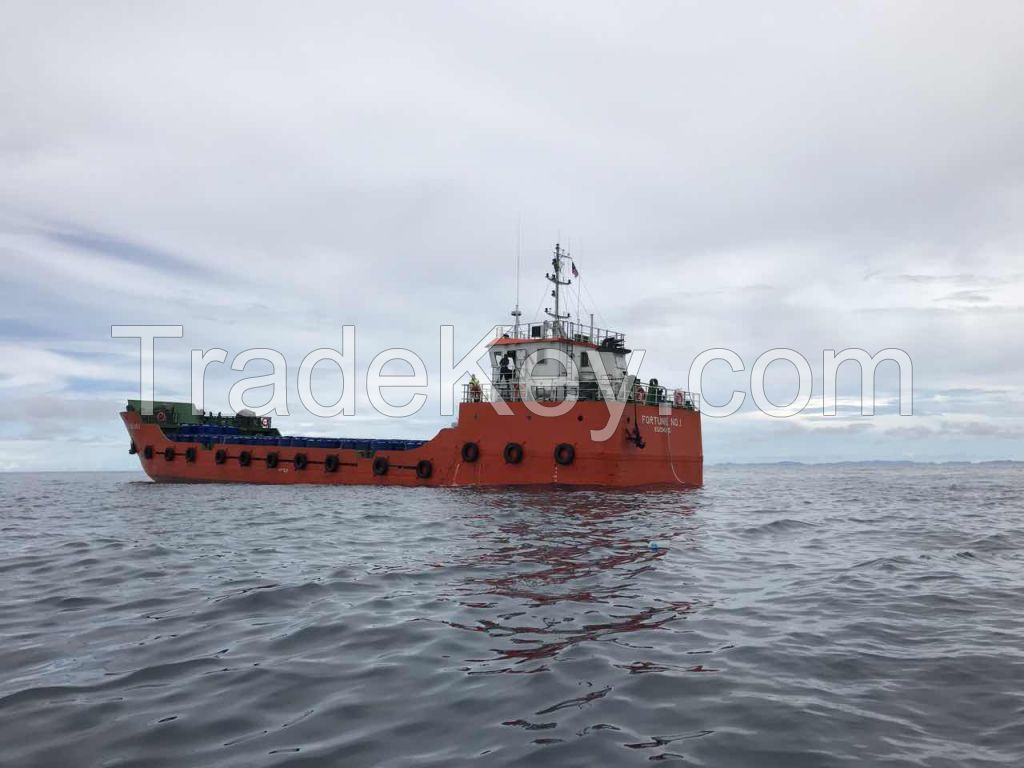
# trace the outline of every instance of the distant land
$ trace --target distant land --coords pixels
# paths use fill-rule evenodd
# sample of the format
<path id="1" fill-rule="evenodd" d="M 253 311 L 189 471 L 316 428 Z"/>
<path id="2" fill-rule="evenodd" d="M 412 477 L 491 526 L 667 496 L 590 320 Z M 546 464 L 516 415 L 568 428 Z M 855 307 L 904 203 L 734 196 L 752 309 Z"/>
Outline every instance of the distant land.
<path id="1" fill-rule="evenodd" d="M 1024 466 L 1024 461 L 1018 460 L 1006 459 L 1002 460 L 983 460 L 975 461 L 961 460 L 939 461 L 881 460 L 872 460 L 821 462 L 781 461 L 771 462 L 706 462 L 705 467 L 774 467 L 797 466 L 819 467 L 834 466 L 890 467 L 911 466 L 941 466 L 945 467 L 956 466 Z"/>
<path id="2" fill-rule="evenodd" d="M 772 462 L 705 462 L 705 468 L 775 468 L 798 467 L 846 467 L 887 468 L 932 466 L 937 467 L 1024 467 L 1024 460 L 998 460 L 970 461 L 965 460 L 943 461 L 873 460 L 822 462 L 805 462 L 788 460 Z M 101 470 L 70 470 L 48 469 L 44 470 L 0 469 L 0 474 L 49 474 L 53 473 L 80 474 L 113 473 L 145 475 L 141 469 Z"/>

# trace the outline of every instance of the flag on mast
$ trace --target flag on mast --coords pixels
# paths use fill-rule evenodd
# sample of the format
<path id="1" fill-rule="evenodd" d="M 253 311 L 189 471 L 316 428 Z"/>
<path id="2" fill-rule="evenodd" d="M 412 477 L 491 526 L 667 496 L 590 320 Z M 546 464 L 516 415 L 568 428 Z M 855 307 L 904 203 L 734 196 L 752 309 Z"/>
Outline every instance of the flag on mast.
<path id="1" fill-rule="evenodd" d="M 578 277 L 579 273 L 577 269 L 574 260 L 571 264 L 571 271 L 574 278 Z"/>

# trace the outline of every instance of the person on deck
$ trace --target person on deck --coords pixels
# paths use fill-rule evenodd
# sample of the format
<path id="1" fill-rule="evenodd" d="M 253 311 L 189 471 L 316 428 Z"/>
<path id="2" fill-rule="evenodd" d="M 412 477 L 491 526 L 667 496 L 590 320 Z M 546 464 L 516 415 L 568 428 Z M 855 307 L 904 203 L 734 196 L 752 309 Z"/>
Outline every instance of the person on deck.
<path id="1" fill-rule="evenodd" d="M 511 395 L 511 386 L 513 375 L 513 367 L 511 354 L 507 353 L 501 357 L 499 368 L 499 378 L 501 385 L 502 396 L 508 399 Z"/>

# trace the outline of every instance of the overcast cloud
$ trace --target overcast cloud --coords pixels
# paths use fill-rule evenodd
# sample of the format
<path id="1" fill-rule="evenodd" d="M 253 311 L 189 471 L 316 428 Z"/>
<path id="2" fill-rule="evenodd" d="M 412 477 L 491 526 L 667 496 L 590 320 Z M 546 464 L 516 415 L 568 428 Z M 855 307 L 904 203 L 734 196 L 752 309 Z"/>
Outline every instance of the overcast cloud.
<path id="1" fill-rule="evenodd" d="M 706 461 L 1024 458 L 1024 6 L 1018 2 L 706 3 L 516 3 L 4 3 L 0 9 L 0 384 L 0 469 L 135 468 L 117 413 L 138 390 L 138 344 L 109 337 L 111 324 L 182 324 L 186 337 L 157 344 L 157 394 L 186 399 L 190 348 L 274 346 L 296 367 L 305 351 L 341 343 L 341 325 L 357 325 L 359 368 L 390 344 L 416 349 L 436 371 L 438 325 L 452 323 L 466 348 L 511 310 L 517 221 L 523 225 L 523 311 L 541 308 L 550 247 L 570 241 L 598 322 L 626 332 L 631 347 L 648 350 L 641 375 L 684 386 L 691 358 L 710 346 L 735 349 L 748 364 L 772 346 L 798 349 L 813 365 L 820 404 L 822 349 L 901 347 L 914 361 L 915 415 L 898 416 L 895 367 L 879 369 L 879 414 L 868 419 L 851 405 L 860 379 L 844 368 L 839 415 L 774 419 L 747 408 L 732 418 L 704 420 Z M 429 436 L 443 423 L 435 396 L 419 416 L 397 422 L 371 413 L 362 394 L 358 415 L 325 423 L 294 406 L 281 429 L 318 434 Z M 745 379 L 722 365 L 708 369 L 705 396 L 722 403 Z M 242 375 L 220 369 L 211 376 L 210 406 L 227 410 L 227 385 Z M 791 368 L 773 365 L 769 390 L 785 401 L 796 393 Z M 338 388 L 322 379 L 324 400 Z"/>

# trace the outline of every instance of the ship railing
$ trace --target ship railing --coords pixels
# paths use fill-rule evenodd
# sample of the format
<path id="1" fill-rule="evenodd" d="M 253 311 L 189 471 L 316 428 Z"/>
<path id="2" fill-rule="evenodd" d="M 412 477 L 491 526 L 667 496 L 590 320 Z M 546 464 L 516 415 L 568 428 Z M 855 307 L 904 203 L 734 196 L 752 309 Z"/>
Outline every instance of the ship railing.
<path id="1" fill-rule="evenodd" d="M 526 401 L 543 402 L 562 402 L 568 399 L 583 401 L 602 401 L 607 399 L 606 392 L 614 393 L 612 400 L 619 398 L 621 386 L 629 387 L 626 402 L 630 403 L 662 406 L 666 408 L 699 411 L 700 407 L 700 398 L 699 394 L 654 383 L 637 382 L 630 376 L 625 384 L 621 381 L 607 381 L 603 387 L 595 380 L 569 381 L 550 383 L 525 383 L 514 380 L 502 381 L 497 384 L 485 383 L 463 385 L 462 402 L 522 402 Z"/>
<path id="2" fill-rule="evenodd" d="M 548 339 L 567 339 L 582 343 L 591 343 L 599 346 L 603 344 L 623 345 L 625 341 L 625 333 L 601 328 L 588 323 L 579 323 L 568 320 L 546 320 L 537 322 L 521 323 L 517 326 L 499 326 L 495 338 L 506 338 L 541 341 Z"/>

